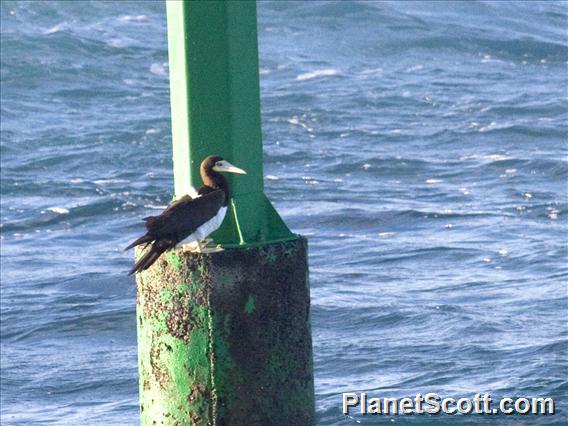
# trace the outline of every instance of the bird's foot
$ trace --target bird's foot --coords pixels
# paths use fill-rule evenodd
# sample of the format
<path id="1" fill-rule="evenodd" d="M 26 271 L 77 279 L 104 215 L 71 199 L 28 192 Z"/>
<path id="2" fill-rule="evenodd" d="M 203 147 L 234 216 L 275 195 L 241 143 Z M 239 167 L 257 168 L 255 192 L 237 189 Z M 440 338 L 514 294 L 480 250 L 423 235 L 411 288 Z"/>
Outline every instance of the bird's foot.
<path id="1" fill-rule="evenodd" d="M 198 253 L 202 253 L 206 254 L 219 252 L 224 250 L 220 245 L 213 246 L 209 245 L 214 241 L 212 239 L 208 238 L 201 241 L 195 241 L 188 244 L 183 245 L 181 249 L 185 252 Z"/>
<path id="2" fill-rule="evenodd" d="M 201 248 L 200 253 L 208 254 L 211 253 L 215 253 L 220 252 L 225 250 L 219 245 L 215 245 L 217 246 L 205 246 Z"/>
<path id="3" fill-rule="evenodd" d="M 200 248 L 198 242 L 196 241 L 190 243 L 182 245 L 182 251 L 185 252 L 193 253 L 200 252 Z"/>
<path id="4" fill-rule="evenodd" d="M 199 247 L 201 253 L 214 253 L 218 252 L 223 251 L 223 248 L 219 245 L 212 246 L 210 245 L 213 241 L 211 238 L 207 238 L 197 243 Z"/>

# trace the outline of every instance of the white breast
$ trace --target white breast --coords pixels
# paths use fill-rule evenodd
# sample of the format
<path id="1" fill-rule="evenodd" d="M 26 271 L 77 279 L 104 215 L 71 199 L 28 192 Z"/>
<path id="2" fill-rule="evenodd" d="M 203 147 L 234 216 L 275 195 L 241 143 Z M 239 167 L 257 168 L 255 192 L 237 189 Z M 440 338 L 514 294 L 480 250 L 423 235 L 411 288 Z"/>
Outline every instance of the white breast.
<path id="1" fill-rule="evenodd" d="M 192 186 L 188 186 L 187 195 L 188 195 L 192 198 L 198 198 L 201 196 L 196 189 Z"/>
<path id="2" fill-rule="evenodd" d="M 223 221 L 226 214 L 227 208 L 226 206 L 221 207 L 216 215 L 208 221 L 206 222 L 190 235 L 180 242 L 177 246 L 191 243 L 195 241 L 200 241 L 204 239 L 220 227 Z"/>

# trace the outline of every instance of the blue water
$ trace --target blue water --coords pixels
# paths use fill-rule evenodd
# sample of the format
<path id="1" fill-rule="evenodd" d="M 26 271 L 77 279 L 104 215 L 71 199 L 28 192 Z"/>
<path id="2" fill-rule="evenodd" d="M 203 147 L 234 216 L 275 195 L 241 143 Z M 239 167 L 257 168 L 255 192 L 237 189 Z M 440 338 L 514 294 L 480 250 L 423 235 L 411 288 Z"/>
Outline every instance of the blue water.
<path id="1" fill-rule="evenodd" d="M 487 392 L 494 396 L 551 396 L 561 412 L 553 417 L 515 418 L 515 422 L 565 424 L 568 387 L 568 299 L 567 246 L 568 198 L 567 127 L 568 2 L 324 2 L 259 2 L 259 34 L 266 191 L 291 228 L 309 237 L 318 424 L 430 423 L 440 418 L 416 417 L 375 418 L 345 417 L 339 411 L 342 391 L 366 391 L 372 396 L 411 396 L 432 391 L 457 398 Z M 155 213 L 173 197 L 165 9 L 163 2 L 1 2 L 1 217 L 1 415 L 3 424 L 136 424 L 138 420 L 137 367 L 134 280 L 126 276 L 133 257 L 121 249 L 140 233 L 140 217 Z M 508 420 L 465 416 L 445 418 L 447 424 Z"/>

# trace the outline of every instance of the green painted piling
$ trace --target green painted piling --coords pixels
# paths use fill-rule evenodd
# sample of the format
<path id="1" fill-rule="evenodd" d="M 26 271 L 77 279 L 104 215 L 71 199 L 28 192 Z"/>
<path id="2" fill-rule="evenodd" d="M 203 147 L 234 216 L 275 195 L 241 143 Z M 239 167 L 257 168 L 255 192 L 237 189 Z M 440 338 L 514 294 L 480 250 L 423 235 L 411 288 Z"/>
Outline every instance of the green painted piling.
<path id="1" fill-rule="evenodd" d="M 138 298 L 137 309 L 140 361 L 141 423 L 145 425 L 159 424 L 178 425 L 314 425 L 314 399 L 309 311 L 309 289 L 306 260 L 306 241 L 301 239 L 239 249 L 229 249 L 220 253 L 187 255 L 180 250 L 171 252 L 138 277 Z"/>
<path id="2" fill-rule="evenodd" d="M 200 187 L 199 164 L 203 158 L 214 153 L 247 170 L 248 175 L 228 176 L 231 192 L 230 207 L 222 227 L 212 235 L 214 242 L 222 245 L 224 251 L 209 254 L 189 253 L 177 248 L 164 254 L 150 269 L 137 275 L 137 308 L 141 417 L 142 425 L 309 425 L 315 422 L 308 269 L 306 240 L 290 232 L 264 194 L 263 182 L 256 15 L 255 1 L 167 1 L 167 7 L 175 192 L 178 197 L 188 192 L 188 185 Z"/>

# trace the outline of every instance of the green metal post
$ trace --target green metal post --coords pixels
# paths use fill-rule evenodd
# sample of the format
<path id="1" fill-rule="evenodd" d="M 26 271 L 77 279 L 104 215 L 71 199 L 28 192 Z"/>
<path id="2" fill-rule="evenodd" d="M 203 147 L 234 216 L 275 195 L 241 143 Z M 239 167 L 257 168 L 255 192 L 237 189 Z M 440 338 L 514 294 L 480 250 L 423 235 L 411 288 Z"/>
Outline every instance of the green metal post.
<path id="1" fill-rule="evenodd" d="M 287 240 L 295 238 L 273 208 L 264 194 L 263 180 L 256 12 L 255 1 L 167 1 L 167 8 L 173 143 L 175 192 L 178 197 L 188 193 L 188 185 L 200 187 L 199 164 L 207 156 L 213 154 L 220 155 L 247 171 L 247 176 L 228 177 L 232 192 L 231 208 L 223 227 L 214 234 L 213 239 L 224 246 Z"/>
<path id="2" fill-rule="evenodd" d="M 165 254 L 149 270 L 137 275 L 137 307 L 141 416 L 142 425 L 309 425 L 315 422 L 308 269 L 306 240 L 290 232 L 264 194 L 263 182 L 256 12 L 255 1 L 166 1 L 167 8 L 175 188 L 178 197 L 188 192 L 188 185 L 200 187 L 199 164 L 207 155 L 220 155 L 248 172 L 246 176 L 229 176 L 231 191 L 230 208 L 224 223 L 211 237 L 226 250 L 217 253 L 201 254 L 173 250 Z"/>

